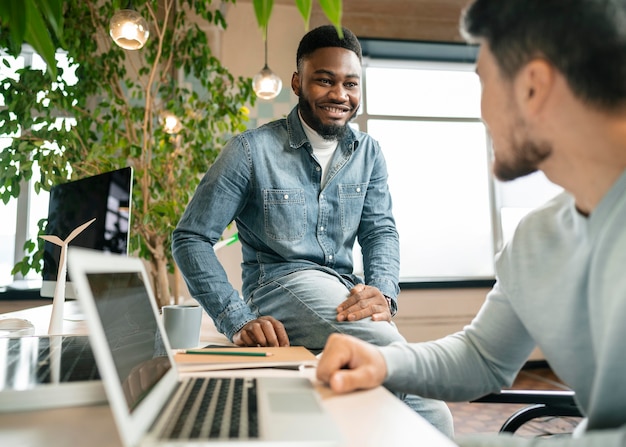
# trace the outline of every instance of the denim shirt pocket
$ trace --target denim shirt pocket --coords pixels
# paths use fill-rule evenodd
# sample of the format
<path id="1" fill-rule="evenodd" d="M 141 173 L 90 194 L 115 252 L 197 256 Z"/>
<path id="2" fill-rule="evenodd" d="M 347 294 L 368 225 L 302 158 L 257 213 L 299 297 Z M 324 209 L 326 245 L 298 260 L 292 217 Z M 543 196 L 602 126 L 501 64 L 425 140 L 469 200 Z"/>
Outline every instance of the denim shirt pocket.
<path id="1" fill-rule="evenodd" d="M 295 241 L 300 239 L 304 236 L 307 225 L 306 220 L 307 216 L 304 189 L 264 189 L 263 191 L 265 232 L 268 237 L 277 241 Z"/>
<path id="2" fill-rule="evenodd" d="M 339 184 L 339 192 L 341 219 L 341 227 L 344 232 L 356 230 L 360 224 L 363 206 L 367 190 L 367 183 L 358 183 L 354 184 Z"/>

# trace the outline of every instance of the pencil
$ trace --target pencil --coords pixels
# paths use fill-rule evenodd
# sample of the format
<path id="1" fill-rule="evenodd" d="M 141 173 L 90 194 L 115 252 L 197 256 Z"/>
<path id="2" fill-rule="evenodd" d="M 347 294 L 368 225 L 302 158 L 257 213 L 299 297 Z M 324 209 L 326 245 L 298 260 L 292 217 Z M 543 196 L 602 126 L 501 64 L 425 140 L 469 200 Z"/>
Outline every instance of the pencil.
<path id="1" fill-rule="evenodd" d="M 263 357 L 272 356 L 273 354 L 269 352 L 250 352 L 244 351 L 240 352 L 232 351 L 214 351 L 192 350 L 187 350 L 183 352 L 186 354 L 215 355 L 232 356 L 244 356 L 259 357 Z"/>

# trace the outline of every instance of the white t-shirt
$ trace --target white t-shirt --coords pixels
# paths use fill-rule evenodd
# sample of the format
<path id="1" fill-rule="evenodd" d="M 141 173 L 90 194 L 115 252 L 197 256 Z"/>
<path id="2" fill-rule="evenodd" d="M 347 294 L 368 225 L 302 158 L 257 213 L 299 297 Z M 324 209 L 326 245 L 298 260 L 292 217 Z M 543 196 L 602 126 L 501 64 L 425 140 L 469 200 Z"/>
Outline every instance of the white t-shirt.
<path id="1" fill-rule="evenodd" d="M 335 151 L 338 146 L 338 140 L 327 140 L 322 137 L 303 120 L 299 112 L 298 111 L 300 120 L 303 126 L 304 131 L 312 146 L 314 155 L 322 170 L 321 185 L 325 184 L 329 166 Z"/>

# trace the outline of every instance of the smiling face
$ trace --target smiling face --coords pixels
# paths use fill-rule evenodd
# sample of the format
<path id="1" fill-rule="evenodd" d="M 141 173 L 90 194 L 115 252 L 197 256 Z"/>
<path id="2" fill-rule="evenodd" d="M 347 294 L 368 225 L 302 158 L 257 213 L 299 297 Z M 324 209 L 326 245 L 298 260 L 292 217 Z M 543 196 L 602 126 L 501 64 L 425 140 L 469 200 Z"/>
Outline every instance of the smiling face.
<path id="1" fill-rule="evenodd" d="M 360 83 L 362 70 L 361 64 L 358 57 L 353 51 L 338 47 L 327 47 L 318 49 L 303 59 L 296 73 L 292 76 L 292 89 L 299 98 L 299 107 L 302 117 L 307 124 L 326 139 L 340 139 L 346 131 L 349 122 L 356 114 L 360 105 L 361 93 Z"/>
<path id="2" fill-rule="evenodd" d="M 552 146 L 546 142 L 535 140 L 532 135 L 520 109 L 520 104 L 516 102 L 515 91 L 515 79 L 511 80 L 505 78 L 500 71 L 496 61 L 487 44 L 482 44 L 479 53 L 477 63 L 477 72 L 480 78 L 482 87 L 481 106 L 482 118 L 489 131 L 493 141 L 494 158 L 493 173 L 501 180 L 511 180 L 535 172 L 538 168 L 540 163 L 552 154 Z"/>

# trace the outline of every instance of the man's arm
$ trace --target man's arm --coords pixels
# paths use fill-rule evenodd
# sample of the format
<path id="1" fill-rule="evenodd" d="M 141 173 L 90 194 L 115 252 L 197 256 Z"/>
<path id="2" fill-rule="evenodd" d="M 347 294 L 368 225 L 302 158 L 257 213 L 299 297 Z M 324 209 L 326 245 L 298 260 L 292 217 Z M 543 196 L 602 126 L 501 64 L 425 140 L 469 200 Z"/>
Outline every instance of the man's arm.
<path id="1" fill-rule="evenodd" d="M 357 237 L 361 246 L 363 256 L 365 280 L 366 286 L 358 285 L 351 290 L 349 296 L 337 309 L 337 321 L 354 321 L 369 317 L 376 321 L 390 321 L 397 309 L 396 299 L 399 292 L 398 282 L 399 278 L 399 240 L 392 212 L 391 196 L 388 188 L 386 162 L 376 142 L 375 155 L 371 174 L 364 203 Z"/>
<path id="2" fill-rule="evenodd" d="M 377 288 L 383 295 L 395 300 L 399 292 L 398 282 L 400 265 L 399 238 L 392 212 L 392 200 L 388 185 L 388 176 L 385 159 L 377 144 L 377 149 L 365 199 L 358 232 L 358 240 L 362 250 L 365 280 L 367 285 Z"/>
<path id="3" fill-rule="evenodd" d="M 527 438 L 520 436 L 484 435 L 468 435 L 455 438 L 455 442 L 461 447 L 572 447 L 623 447 L 626 443 L 626 427 L 621 427 L 618 429 L 589 431 L 580 437 L 564 436 L 541 437 Z"/>
<path id="4" fill-rule="evenodd" d="M 332 386 L 335 391 L 341 392 L 376 386 L 382 383 L 391 390 L 433 398 L 453 401 L 470 400 L 510 385 L 533 349 L 534 343 L 506 299 L 495 286 L 475 319 L 463 331 L 432 342 L 411 344 L 396 343 L 383 347 L 376 347 L 342 336 L 330 336 L 318 368 L 318 377 Z M 371 370 L 385 370 L 385 377 L 370 374 Z"/>
<path id="5" fill-rule="evenodd" d="M 367 389 L 382 385 L 389 374 L 386 360 L 382 353 L 386 348 L 380 348 L 348 335 L 332 334 L 329 338 L 317 368 L 317 379 L 329 384 L 332 390 L 338 393 L 344 393 L 360 389 Z M 497 435 L 499 434 L 456 437 L 455 441 L 461 447 L 539 447 L 543 446 L 550 447 L 623 447 L 626 443 L 626 427 L 621 427 L 617 429 L 591 431 L 578 438 L 570 437 L 544 438 L 530 438 Z M 471 374 L 464 372 L 466 383 L 477 383 L 480 379 L 470 379 Z M 459 384 L 447 383 L 444 378 L 441 385 L 453 388 Z M 418 374 L 413 380 L 418 383 L 420 378 Z M 402 344 L 394 344 L 395 348 Z"/>
<path id="6" fill-rule="evenodd" d="M 230 224 L 245 204 L 251 169 L 247 161 L 244 146 L 236 136 L 228 144 L 202 180 L 173 234 L 172 252 L 192 295 L 212 317 L 218 330 L 232 340 L 235 334 L 247 323 L 257 318 L 252 312 L 229 282 L 226 274 L 215 253 L 213 247 L 219 239 L 227 225 Z"/>

